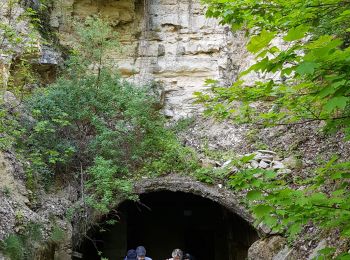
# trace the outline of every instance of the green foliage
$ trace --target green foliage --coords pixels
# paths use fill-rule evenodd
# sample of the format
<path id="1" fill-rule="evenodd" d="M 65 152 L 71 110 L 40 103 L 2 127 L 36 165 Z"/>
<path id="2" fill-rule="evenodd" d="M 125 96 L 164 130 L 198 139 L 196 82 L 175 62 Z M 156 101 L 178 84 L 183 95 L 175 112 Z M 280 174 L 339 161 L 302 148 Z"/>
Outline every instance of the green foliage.
<path id="1" fill-rule="evenodd" d="M 25 97 L 30 94 L 34 83 L 36 82 L 32 59 L 38 54 L 38 47 L 39 35 L 35 31 L 30 21 L 34 11 L 30 9 L 22 11 L 18 0 L 9 0 L 0 2 L 0 7 L 4 18 L 0 21 L 0 45 L 1 67 L 3 68 L 0 73 L 0 149 L 5 150 L 10 148 L 21 133 L 21 129 L 18 124 L 18 112 L 20 104 Z M 18 102 L 11 104 L 4 104 L 3 96 L 9 89 L 16 97 Z M 17 24 L 26 24 L 27 30 L 20 30 Z"/>
<path id="2" fill-rule="evenodd" d="M 235 29 L 244 29 L 251 38 L 247 47 L 249 51 L 256 55 L 257 62 L 244 72 L 239 80 L 231 88 L 221 88 L 214 82 L 210 82 L 213 88 L 213 96 L 199 94 L 200 101 L 209 102 L 208 111 L 216 115 L 234 118 L 240 122 L 255 122 L 266 125 L 285 124 L 306 121 L 323 120 L 328 123 L 328 129 L 338 129 L 342 126 L 348 133 L 349 127 L 349 77 L 350 41 L 348 24 L 350 20 L 349 9 L 350 5 L 348 1 L 339 0 L 320 2 L 315 0 L 305 1 L 298 0 L 284 1 L 218 0 L 203 0 L 209 5 L 207 16 L 220 18 L 222 23 L 229 24 Z M 252 71 L 270 75 L 272 80 L 264 82 L 257 82 L 251 86 L 247 86 L 244 82 L 244 75 Z M 284 39 L 284 46 L 280 50 L 270 42 L 277 34 Z M 256 101 L 264 101 L 264 107 L 254 108 L 248 105 Z M 237 106 L 237 100 L 244 105 Z"/>
<path id="3" fill-rule="evenodd" d="M 113 74 L 118 72 L 114 68 L 114 64 L 108 63 L 108 53 L 118 51 L 119 49 L 118 35 L 107 22 L 98 17 L 89 17 L 83 22 L 75 22 L 76 32 L 75 40 L 76 45 L 68 62 L 68 71 L 73 78 L 75 76 L 80 77 L 88 72 L 92 72 L 97 73 L 97 77 L 98 79 L 102 69 L 107 71 Z"/>
<path id="4" fill-rule="evenodd" d="M 246 198 L 249 206 L 256 219 L 256 224 L 262 222 L 269 226 L 273 231 L 280 232 L 286 232 L 292 240 L 301 230 L 304 225 L 311 222 L 325 229 L 329 229 L 336 228 L 340 230 L 342 235 L 346 237 L 350 237 L 350 228 L 349 224 L 350 212 L 350 197 L 348 192 L 349 188 L 350 166 L 349 162 L 341 163 L 336 163 L 336 157 L 322 168 L 318 169 L 317 174 L 313 177 L 296 183 L 291 180 L 290 176 L 286 175 L 278 176 L 277 172 L 259 169 L 243 169 L 236 174 L 231 176 L 228 183 L 234 190 L 248 190 Z M 296 184 L 304 189 L 293 189 Z"/>
<path id="5" fill-rule="evenodd" d="M 120 78 L 113 64 L 108 63 L 107 55 L 112 51 L 116 51 L 118 46 L 115 33 L 111 27 L 98 17 L 87 19 L 83 25 L 77 24 L 76 46 L 67 62 L 67 68 L 55 83 L 45 88 L 36 89 L 32 95 L 26 99 L 25 105 L 32 116 L 19 121 L 19 127 L 24 129 L 16 140 L 16 147 L 30 163 L 26 169 L 28 186 L 33 190 L 38 183 L 50 184 L 53 179 L 80 179 L 85 184 L 86 200 L 87 204 L 104 213 L 120 198 L 133 198 L 132 193 L 132 180 L 140 174 L 158 175 L 173 172 L 187 172 L 197 166 L 194 153 L 189 149 L 182 147 L 174 133 L 164 127 L 165 119 L 157 109 L 157 97 L 149 86 L 137 87 Z"/>
<path id="6" fill-rule="evenodd" d="M 20 132 L 18 126 L 18 122 L 12 116 L 8 114 L 8 110 L 4 107 L 4 105 L 0 99 L 0 150 L 5 150 L 11 147 L 13 144 L 16 138 Z"/>
<path id="7" fill-rule="evenodd" d="M 162 131 L 152 138 L 151 142 L 158 141 L 158 153 L 152 153 L 156 157 L 151 157 L 145 158 L 143 167 L 139 173 L 144 175 L 157 176 L 164 174 L 173 173 L 190 173 L 196 170 L 199 166 L 196 154 L 191 148 L 187 147 L 183 147 L 177 139 L 174 133 L 170 131 L 163 128 Z M 161 138 L 161 141 L 156 139 Z"/>
<path id="8" fill-rule="evenodd" d="M 213 184 L 215 181 L 215 179 L 213 175 L 213 169 L 211 168 L 200 168 L 194 172 L 194 177 L 198 180 L 205 183 L 209 184 Z"/>
<path id="9" fill-rule="evenodd" d="M 327 247 L 319 251 L 318 252 L 318 256 L 314 258 L 313 259 L 313 260 L 317 260 L 330 259 L 334 253 L 336 249 Z"/>
<path id="10" fill-rule="evenodd" d="M 30 222 L 26 225 L 23 231 L 19 234 L 11 234 L 5 238 L 0 245 L 0 247 L 6 255 L 12 260 L 29 260 L 34 258 L 35 249 L 37 245 L 36 243 L 40 242 L 43 238 L 42 239 L 41 227 L 39 224 Z"/>
<path id="11" fill-rule="evenodd" d="M 186 118 L 182 118 L 177 121 L 171 128 L 175 133 L 180 133 L 186 131 L 194 123 L 195 119 L 193 117 L 190 117 Z"/>
<path id="12" fill-rule="evenodd" d="M 231 118 L 240 123 L 252 123 L 268 126 L 316 121 L 326 121 L 326 130 L 335 131 L 343 128 L 346 138 L 350 138 L 350 105 L 349 86 L 350 36 L 349 32 L 350 12 L 350 2 L 341 0 L 324 1 L 310 0 L 272 1 L 238 0 L 203 0 L 208 6 L 207 16 L 221 19 L 221 24 L 230 24 L 234 30 L 244 30 L 250 39 L 247 49 L 256 56 L 256 63 L 242 73 L 236 83 L 228 88 L 219 87 L 217 82 L 211 80 L 206 83 L 212 87 L 212 93 L 197 93 L 198 99 L 207 105 L 206 113 L 222 118 Z M 258 170 L 244 170 L 231 177 L 229 184 L 235 189 L 248 190 L 247 201 L 258 222 L 262 221 L 276 231 L 285 231 L 293 238 L 307 222 L 312 222 L 324 228 L 339 228 L 343 236 L 349 237 L 350 202 L 349 197 L 349 162 L 336 163 L 335 159 L 316 172 L 315 176 L 299 182 L 288 176 L 277 176 L 274 172 Z M 245 76 L 251 72 L 264 74 L 269 80 L 256 82 L 250 86 L 244 82 Z M 273 40 L 277 35 L 283 46 L 276 46 Z M 255 102 L 259 102 L 259 106 L 250 106 Z M 325 257 L 333 252 L 323 252 Z M 302 185 L 303 189 L 294 189 Z"/>
<path id="13" fill-rule="evenodd" d="M 90 177 L 87 183 L 86 188 L 94 190 L 93 194 L 87 199 L 87 203 L 102 213 L 108 213 L 110 204 L 111 206 L 117 199 L 121 200 L 125 194 L 130 194 L 132 191 L 132 186 L 130 180 L 123 179 L 123 170 L 118 169 L 118 166 L 113 164 L 112 160 L 106 160 L 101 157 L 97 157 L 93 166 L 89 168 L 88 173 Z"/>
<path id="14" fill-rule="evenodd" d="M 53 243 L 57 244 L 61 242 L 61 240 L 62 242 L 65 236 L 65 234 L 64 230 L 59 227 L 60 226 L 55 225 L 53 228 L 52 232 L 51 233 L 50 239 Z"/>
<path id="15" fill-rule="evenodd" d="M 2 247 L 6 255 L 7 255 L 11 258 L 10 259 L 16 260 L 20 260 L 24 259 L 24 248 L 23 243 L 21 239 L 18 235 L 12 234 L 11 233 L 4 241 Z"/>
<path id="16" fill-rule="evenodd" d="M 15 47 L 23 46 L 23 44 L 26 44 L 28 48 L 29 48 L 36 38 L 34 35 L 29 32 L 23 30 L 19 31 L 16 27 L 17 23 L 30 21 L 30 17 L 33 15 L 34 11 L 30 9 L 24 11 L 20 10 L 20 0 L 9 0 L 7 1 L 3 1 L 0 6 L 3 11 L 4 17 L 0 23 L 0 47 L 1 53 L 7 55 L 16 53 Z M 32 48 L 36 49 L 33 45 Z"/>
<path id="17" fill-rule="evenodd" d="M 3 186 L 2 193 L 3 195 L 8 198 L 9 197 L 10 197 L 12 191 L 10 190 L 12 189 L 7 186 L 5 186 L 4 188 Z"/>

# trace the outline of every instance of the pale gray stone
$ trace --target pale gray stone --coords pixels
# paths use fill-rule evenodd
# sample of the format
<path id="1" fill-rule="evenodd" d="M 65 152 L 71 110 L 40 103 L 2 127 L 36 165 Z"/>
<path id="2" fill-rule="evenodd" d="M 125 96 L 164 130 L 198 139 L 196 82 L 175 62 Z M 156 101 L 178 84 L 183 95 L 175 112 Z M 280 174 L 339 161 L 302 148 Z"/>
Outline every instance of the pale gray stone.
<path id="1" fill-rule="evenodd" d="M 293 169 L 298 167 L 301 163 L 301 161 L 296 158 L 294 157 L 296 156 L 292 156 L 285 158 L 282 162 L 286 167 L 287 168 Z"/>
<path id="2" fill-rule="evenodd" d="M 286 246 L 276 254 L 272 259 L 273 260 L 287 260 L 291 259 L 290 257 L 293 250 L 294 249 L 291 249 L 287 246 Z"/>
<path id="3" fill-rule="evenodd" d="M 280 250 L 283 249 L 286 243 L 286 239 L 280 236 L 271 236 L 273 237 L 263 238 L 253 243 L 253 244 L 248 250 L 248 260 L 269 260 L 273 259 L 274 256 L 277 255 Z"/>
<path id="4" fill-rule="evenodd" d="M 269 168 L 270 165 L 267 163 L 263 161 L 260 161 L 259 166 L 259 168 L 265 169 Z"/>
<path id="5" fill-rule="evenodd" d="M 270 162 L 272 161 L 274 157 L 270 155 L 267 155 L 259 153 L 253 158 L 256 160 L 269 160 Z"/>
<path id="6" fill-rule="evenodd" d="M 259 167 L 259 163 L 255 160 L 252 160 L 250 163 L 253 169 L 254 168 L 255 169 Z"/>
<path id="7" fill-rule="evenodd" d="M 233 160 L 229 160 L 225 162 L 224 162 L 221 167 L 224 168 L 230 165 L 232 161 Z"/>
<path id="8" fill-rule="evenodd" d="M 275 152 L 268 150 L 259 150 L 257 151 L 264 154 L 277 155 L 276 152 Z"/>
<path id="9" fill-rule="evenodd" d="M 288 174 L 292 173 L 292 170 L 288 169 L 283 168 L 285 169 L 280 169 L 276 172 L 279 174 Z"/>
<path id="10" fill-rule="evenodd" d="M 311 260 L 315 258 L 319 255 L 318 252 L 319 251 L 323 249 L 327 246 L 327 242 L 324 238 L 323 240 L 321 240 L 317 246 L 311 253 L 308 258 L 308 260 Z"/>
<path id="11" fill-rule="evenodd" d="M 38 63 L 44 65 L 57 65 L 63 62 L 62 58 L 60 53 L 54 50 L 52 47 L 48 46 L 41 46 L 41 51 L 40 49 L 41 55 L 38 62 Z"/>
<path id="12" fill-rule="evenodd" d="M 278 161 L 273 161 L 272 164 L 272 168 L 275 169 L 284 169 L 285 168 L 284 164 Z"/>

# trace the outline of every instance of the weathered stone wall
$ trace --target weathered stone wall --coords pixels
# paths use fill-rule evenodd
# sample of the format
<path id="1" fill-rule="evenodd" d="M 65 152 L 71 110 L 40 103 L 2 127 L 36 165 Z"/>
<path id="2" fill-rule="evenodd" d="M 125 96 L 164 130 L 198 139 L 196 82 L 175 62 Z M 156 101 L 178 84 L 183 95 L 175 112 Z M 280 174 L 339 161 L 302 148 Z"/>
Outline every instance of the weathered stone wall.
<path id="1" fill-rule="evenodd" d="M 70 250 L 71 244 L 72 226 L 66 219 L 66 211 L 71 205 L 71 199 L 70 194 L 75 193 L 68 187 L 62 191 L 49 195 L 42 191 L 36 191 L 40 193 L 37 198 L 33 198 L 33 192 L 26 188 L 25 183 L 26 178 L 22 166 L 11 152 L 4 153 L 0 152 L 0 241 L 3 241 L 9 234 L 21 234 L 25 231 L 26 227 L 29 223 L 37 223 L 40 227 L 44 240 L 48 241 L 54 226 L 60 227 L 65 232 L 65 236 L 61 242 L 52 253 L 56 255 L 58 259 L 69 259 Z M 41 245 L 37 244 L 39 254 L 44 253 L 47 249 L 42 247 L 46 244 Z M 35 259 L 40 259 L 38 255 Z M 0 260 L 2 256 L 0 251 Z M 49 259 L 44 257 L 43 259 Z"/>
<path id="2" fill-rule="evenodd" d="M 201 110 L 193 103 L 193 92 L 206 89 L 203 82 L 208 78 L 216 79 L 228 85 L 236 79 L 237 73 L 249 63 L 250 58 L 245 49 L 246 38 L 239 34 L 233 35 L 228 28 L 219 25 L 216 20 L 204 18 L 205 8 L 196 0 L 56 0 L 52 9 L 50 24 L 57 32 L 61 45 L 69 47 L 74 45 L 72 20 L 98 14 L 107 17 L 120 36 L 121 52 L 110 53 L 111 61 L 117 64 L 123 77 L 137 83 L 157 82 L 164 87 L 163 94 L 166 115 L 175 119 L 190 115 Z M 298 152 L 303 155 L 299 170 L 292 167 L 293 175 L 303 175 L 306 168 L 312 165 L 317 154 L 326 149 L 330 152 L 349 151 L 348 147 L 340 147 L 336 137 L 331 143 L 315 130 L 317 126 L 309 125 L 290 128 L 260 130 L 250 137 L 258 140 L 248 140 L 247 135 L 251 129 L 226 122 L 218 123 L 211 120 L 197 118 L 196 122 L 182 137 L 184 144 L 194 147 L 200 154 L 204 149 L 221 150 L 230 150 L 243 154 L 257 150 L 262 145 L 275 151 L 285 159 Z M 16 230 L 19 226 L 15 219 L 17 214 L 23 215 L 24 222 L 37 221 L 44 224 L 45 232 L 48 236 L 52 228 L 51 217 L 67 232 L 66 248 L 62 248 L 62 255 L 69 254 L 70 244 L 69 237 L 73 231 L 71 225 L 64 219 L 66 210 L 77 197 L 70 197 L 77 191 L 68 187 L 63 191 L 48 195 L 44 193 L 34 205 L 28 199 L 30 192 L 25 188 L 23 170 L 16 164 L 16 160 L 12 154 L 0 154 L 0 240 Z M 148 192 L 152 190 L 177 190 L 193 192 L 223 204 L 251 223 L 251 216 L 238 204 L 234 195 L 223 188 L 214 187 L 208 188 L 194 181 L 178 180 L 170 179 L 144 181 L 141 186 L 135 186 L 138 193 Z M 313 233 L 316 237 L 313 241 L 300 239 L 295 249 L 284 246 L 285 240 L 279 237 L 262 238 L 250 250 L 250 259 L 305 259 L 317 245 L 317 230 Z M 46 75 L 44 81 L 49 83 L 51 75 L 46 73 L 48 68 L 54 67 L 60 62 L 57 53 L 39 44 L 38 63 L 44 65 L 41 70 Z M 0 58 L 0 81 L 5 87 L 13 56 L 3 55 Z M 28 25 L 18 23 L 19 30 L 26 29 Z M 5 9 L 0 9 L 1 17 Z M 19 50 L 15 55 L 21 55 Z"/>
<path id="3" fill-rule="evenodd" d="M 64 0 L 55 2 L 55 6 L 51 18 L 51 25 L 56 28 L 60 34 L 61 43 L 68 46 L 73 42 L 70 38 L 72 30 L 70 21 L 74 18 L 86 17 L 90 15 L 100 14 L 108 19 L 119 33 L 122 49 L 122 53 L 114 53 L 110 55 L 113 62 L 118 65 L 122 76 L 138 84 L 142 84 L 154 81 L 159 83 L 164 89 L 163 94 L 165 102 L 165 114 L 176 119 L 190 115 L 199 108 L 193 104 L 193 93 L 205 89 L 204 83 L 207 78 L 217 79 L 224 83 L 228 84 L 234 80 L 246 56 L 244 44 L 245 40 L 242 35 L 233 35 L 228 27 L 220 26 L 217 20 L 205 18 L 205 9 L 198 0 L 127 0 L 117 1 Z"/>

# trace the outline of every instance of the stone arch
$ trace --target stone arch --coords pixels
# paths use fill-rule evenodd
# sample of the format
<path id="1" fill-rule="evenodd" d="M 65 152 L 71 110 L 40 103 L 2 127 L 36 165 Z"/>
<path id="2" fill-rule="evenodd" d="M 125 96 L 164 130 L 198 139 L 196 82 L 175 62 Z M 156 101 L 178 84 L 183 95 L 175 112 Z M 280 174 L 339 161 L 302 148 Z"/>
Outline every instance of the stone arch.
<path id="1" fill-rule="evenodd" d="M 135 183 L 134 188 L 134 192 L 139 195 L 152 192 L 166 191 L 190 193 L 201 197 L 206 198 L 219 204 L 240 217 L 251 225 L 253 225 L 254 220 L 253 216 L 249 213 L 247 209 L 240 205 L 238 197 L 235 193 L 221 186 L 217 185 L 208 185 L 193 179 L 189 177 L 174 175 L 167 175 L 169 176 L 154 178 L 148 178 L 142 179 Z M 258 227 L 257 230 L 262 237 L 266 232 L 262 227 Z"/>
<path id="2" fill-rule="evenodd" d="M 114 206 L 118 215 L 118 224 L 108 228 L 109 232 L 101 234 L 92 231 L 89 236 L 95 237 L 97 241 L 104 241 L 100 251 L 106 253 L 106 257 L 120 257 L 129 248 L 133 248 L 142 243 L 154 254 L 159 258 L 164 256 L 164 251 L 168 252 L 170 246 L 180 242 L 180 246 L 199 254 L 199 245 L 190 241 L 200 241 L 210 247 L 204 247 L 210 255 L 215 254 L 215 259 L 222 259 L 216 254 L 232 254 L 230 259 L 242 259 L 246 257 L 250 246 L 261 237 L 269 234 L 261 227 L 253 228 L 254 217 L 239 203 L 239 195 L 220 185 L 207 185 L 188 176 L 183 176 L 175 174 L 170 175 L 153 178 L 142 178 L 134 183 L 134 193 L 140 196 L 140 201 L 136 202 L 126 199 L 118 202 Z M 87 240 L 78 250 L 90 257 L 93 253 Z M 175 240 L 163 235 L 170 230 L 174 230 Z M 162 239 L 158 245 L 153 243 L 160 237 L 165 237 L 165 243 Z M 202 232 L 209 232 L 210 236 L 202 236 Z M 210 244 L 217 240 L 221 246 Z M 107 219 L 101 220 L 102 225 Z M 207 259 L 214 259 L 212 256 Z M 92 257 L 86 259 L 96 259 Z"/>

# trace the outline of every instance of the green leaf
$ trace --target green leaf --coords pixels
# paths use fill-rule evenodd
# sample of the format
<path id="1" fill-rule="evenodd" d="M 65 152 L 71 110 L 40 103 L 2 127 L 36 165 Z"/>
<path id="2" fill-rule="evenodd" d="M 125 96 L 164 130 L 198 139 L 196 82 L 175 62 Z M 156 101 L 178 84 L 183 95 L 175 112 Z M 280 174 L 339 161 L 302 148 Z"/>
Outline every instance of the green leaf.
<path id="1" fill-rule="evenodd" d="M 217 85 L 218 84 L 218 80 L 210 79 L 209 78 L 205 80 L 205 85 Z"/>
<path id="2" fill-rule="evenodd" d="M 344 228 L 343 229 L 341 233 L 341 235 L 348 237 L 350 237 L 350 225 L 349 225 Z"/>
<path id="3" fill-rule="evenodd" d="M 318 94 L 319 97 L 322 98 L 323 98 L 335 93 L 336 89 L 335 89 L 331 86 L 326 86 L 328 87 L 324 87 Z"/>
<path id="4" fill-rule="evenodd" d="M 323 193 L 315 193 L 310 196 L 310 200 L 315 203 L 323 203 L 327 202 L 327 198 L 328 199 L 326 195 Z"/>
<path id="5" fill-rule="evenodd" d="M 318 254 L 321 255 L 329 256 L 329 255 L 334 253 L 335 252 L 335 248 L 327 247 L 325 248 L 324 248 L 318 251 Z"/>
<path id="6" fill-rule="evenodd" d="M 243 163 L 247 163 L 251 160 L 254 159 L 255 155 L 256 154 L 252 154 L 250 155 L 246 155 L 244 156 L 239 160 Z"/>
<path id="7" fill-rule="evenodd" d="M 275 32 L 271 32 L 264 30 L 260 33 L 261 34 L 252 37 L 248 45 L 247 46 L 248 51 L 252 52 L 253 53 L 257 53 L 263 49 L 268 46 L 268 45 L 275 36 L 276 33 Z"/>
<path id="8" fill-rule="evenodd" d="M 348 253 L 344 253 L 340 255 L 335 259 L 338 260 L 350 260 L 350 254 Z"/>
<path id="9" fill-rule="evenodd" d="M 268 179 L 271 179 L 276 178 L 277 174 L 276 172 L 270 170 L 266 170 L 265 172 L 264 170 L 264 177 Z"/>
<path id="10" fill-rule="evenodd" d="M 344 189 L 341 189 L 337 190 L 333 192 L 332 193 L 333 196 L 340 196 L 344 194 L 345 192 L 345 190 Z"/>
<path id="11" fill-rule="evenodd" d="M 350 172 L 345 172 L 347 173 L 342 173 L 342 177 L 345 179 L 346 179 L 350 178 Z"/>
<path id="12" fill-rule="evenodd" d="M 276 217 L 272 216 L 265 216 L 263 220 L 263 222 L 269 226 L 270 227 L 275 227 L 278 223 L 278 219 Z"/>
<path id="13" fill-rule="evenodd" d="M 302 227 L 301 223 L 293 223 L 295 224 L 291 225 L 289 229 L 288 230 L 288 231 L 292 237 L 299 233 L 301 231 L 301 227 Z"/>
<path id="14" fill-rule="evenodd" d="M 334 97 L 327 102 L 324 107 L 325 111 L 329 113 L 333 111 L 338 108 L 339 109 L 344 109 L 346 106 L 349 98 L 342 96 L 336 96 L 338 97 Z"/>
<path id="15" fill-rule="evenodd" d="M 260 205 L 256 206 L 252 209 L 255 215 L 259 218 L 266 216 L 264 215 L 269 215 L 270 213 L 273 209 L 271 206 L 267 205 Z"/>
<path id="16" fill-rule="evenodd" d="M 314 72 L 316 67 L 317 68 L 320 66 L 317 63 L 313 62 L 307 62 L 307 61 L 302 63 L 297 67 L 296 72 L 300 75 L 312 75 Z"/>
<path id="17" fill-rule="evenodd" d="M 331 178 L 334 180 L 343 178 L 342 177 L 342 173 L 340 172 L 335 172 L 337 173 L 333 173 L 331 176 Z"/>
<path id="18" fill-rule="evenodd" d="M 287 34 L 283 39 L 286 41 L 293 41 L 298 40 L 304 37 L 306 33 L 309 29 L 309 26 L 301 25 L 300 26 L 293 28 L 290 29 Z"/>
<path id="19" fill-rule="evenodd" d="M 260 191 L 256 190 L 252 190 L 248 192 L 247 195 L 247 199 L 250 200 L 258 200 L 262 198 L 263 196 L 263 195 Z"/>
<path id="20" fill-rule="evenodd" d="M 309 199 L 305 197 L 302 197 L 300 198 L 295 202 L 299 205 L 302 206 L 309 204 Z"/>

